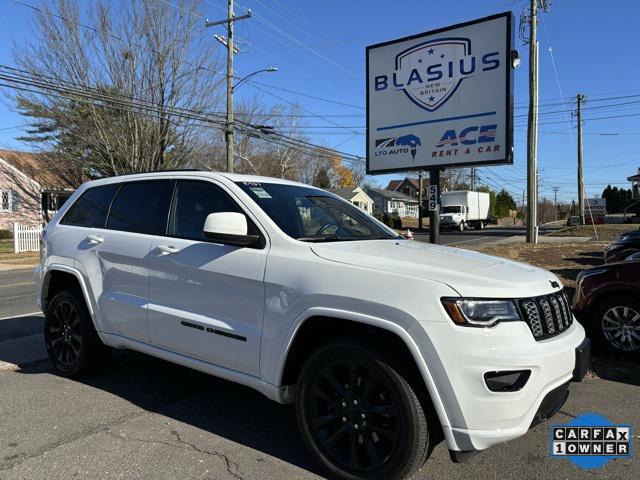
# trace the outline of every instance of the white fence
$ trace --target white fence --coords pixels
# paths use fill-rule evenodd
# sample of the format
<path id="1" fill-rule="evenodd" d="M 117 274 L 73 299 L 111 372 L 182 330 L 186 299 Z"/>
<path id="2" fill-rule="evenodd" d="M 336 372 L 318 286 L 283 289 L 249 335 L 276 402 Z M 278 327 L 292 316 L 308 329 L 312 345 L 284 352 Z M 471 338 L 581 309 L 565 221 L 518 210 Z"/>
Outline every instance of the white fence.
<path id="1" fill-rule="evenodd" d="M 38 251 L 40 247 L 40 239 L 42 231 L 42 225 L 32 226 L 22 225 L 18 223 L 13 223 L 14 245 L 14 252 L 17 253 L 28 251 Z"/>

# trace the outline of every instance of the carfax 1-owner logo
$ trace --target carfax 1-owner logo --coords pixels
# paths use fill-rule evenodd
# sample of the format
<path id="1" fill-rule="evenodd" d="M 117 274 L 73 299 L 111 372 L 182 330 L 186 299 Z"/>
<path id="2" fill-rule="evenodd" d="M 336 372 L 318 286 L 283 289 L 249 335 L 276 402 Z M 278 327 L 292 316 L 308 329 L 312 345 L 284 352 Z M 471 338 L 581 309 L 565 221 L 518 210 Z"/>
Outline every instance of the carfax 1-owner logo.
<path id="1" fill-rule="evenodd" d="M 607 418 L 597 413 L 585 413 L 575 418 L 567 424 L 561 425 L 554 425 L 550 427 L 550 441 L 549 454 L 551 458 L 560 459 L 568 459 L 578 467 L 586 469 L 593 469 L 602 467 L 612 460 L 618 458 L 632 458 L 632 448 L 633 430 L 630 424 L 614 424 Z"/>

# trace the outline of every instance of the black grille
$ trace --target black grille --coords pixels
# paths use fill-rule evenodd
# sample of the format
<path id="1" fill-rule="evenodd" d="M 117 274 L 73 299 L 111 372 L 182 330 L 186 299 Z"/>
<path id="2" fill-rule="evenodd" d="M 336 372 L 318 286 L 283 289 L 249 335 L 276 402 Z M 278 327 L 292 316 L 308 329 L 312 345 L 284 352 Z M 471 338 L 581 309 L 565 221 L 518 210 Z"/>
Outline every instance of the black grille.
<path id="1" fill-rule="evenodd" d="M 524 319 L 528 325 L 535 339 L 540 340 L 552 337 L 565 331 L 572 323 L 572 316 L 571 311 L 567 297 L 564 291 L 560 291 L 552 294 L 519 300 L 518 303 Z"/>

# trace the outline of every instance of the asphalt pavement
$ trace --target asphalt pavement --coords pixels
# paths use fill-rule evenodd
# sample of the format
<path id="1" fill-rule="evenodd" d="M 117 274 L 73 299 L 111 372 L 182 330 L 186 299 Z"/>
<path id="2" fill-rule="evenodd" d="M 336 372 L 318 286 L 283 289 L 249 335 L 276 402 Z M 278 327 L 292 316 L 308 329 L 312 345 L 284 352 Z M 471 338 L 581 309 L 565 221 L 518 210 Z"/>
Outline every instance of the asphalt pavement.
<path id="1" fill-rule="evenodd" d="M 491 243 L 511 237 L 522 236 L 526 235 L 526 231 L 524 227 L 517 227 L 490 227 L 483 230 L 478 230 L 472 229 L 461 232 L 449 229 L 440 231 L 440 244 L 454 246 L 460 246 L 473 244 L 478 245 Z M 415 240 L 429 242 L 429 229 L 426 228 L 422 230 L 412 229 Z M 544 235 L 560 228 L 552 226 L 543 226 L 539 228 L 539 234 Z"/>
<path id="2" fill-rule="evenodd" d="M 90 479 L 263 479 L 272 478 L 295 479 L 323 478 L 325 474 L 306 451 L 296 428 L 293 407 L 274 403 L 253 390 L 133 352 L 117 351 L 104 371 L 80 380 L 65 379 L 54 374 L 48 361 L 37 361 L 0 372 L 0 479 Z M 438 444 L 426 466 L 414 477 L 420 479 L 455 479 L 472 478 L 493 479 L 590 478 L 634 479 L 640 476 L 637 454 L 635 460 L 616 460 L 595 471 L 582 470 L 565 460 L 548 459 L 548 425 L 541 424 L 519 439 L 487 449 L 467 464 L 453 464 L 443 443 Z M 616 422 L 638 425 L 640 418 L 640 398 L 636 384 L 597 379 L 571 385 L 571 397 L 552 423 L 565 423 L 578 414 L 590 411 L 601 413 Z M 3 356 L 0 342 L 0 361 Z"/>
<path id="3" fill-rule="evenodd" d="M 33 269 L 24 269 L 22 270 L 16 270 L 0 271 L 0 318 L 25 314 L 37 311 L 35 296 L 34 274 Z"/>

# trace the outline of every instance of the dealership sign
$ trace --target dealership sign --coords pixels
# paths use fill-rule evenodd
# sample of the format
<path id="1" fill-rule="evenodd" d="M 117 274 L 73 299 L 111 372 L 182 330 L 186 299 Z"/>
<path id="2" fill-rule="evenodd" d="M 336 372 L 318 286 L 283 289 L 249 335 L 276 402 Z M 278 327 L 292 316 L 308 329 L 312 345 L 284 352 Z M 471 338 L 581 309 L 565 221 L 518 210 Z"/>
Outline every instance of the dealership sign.
<path id="1" fill-rule="evenodd" d="M 511 53 L 513 40 L 511 13 L 504 13 L 482 19 L 367 47 L 367 173 L 375 173 L 446 167 L 512 163 L 512 80 Z"/>

